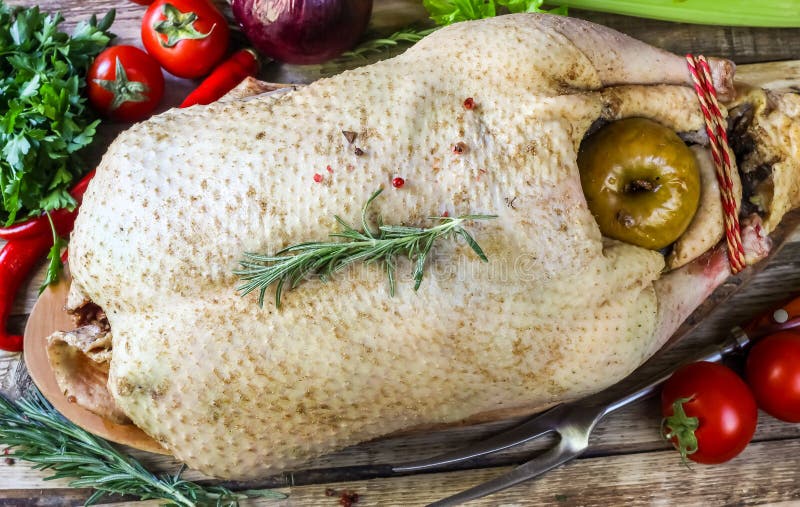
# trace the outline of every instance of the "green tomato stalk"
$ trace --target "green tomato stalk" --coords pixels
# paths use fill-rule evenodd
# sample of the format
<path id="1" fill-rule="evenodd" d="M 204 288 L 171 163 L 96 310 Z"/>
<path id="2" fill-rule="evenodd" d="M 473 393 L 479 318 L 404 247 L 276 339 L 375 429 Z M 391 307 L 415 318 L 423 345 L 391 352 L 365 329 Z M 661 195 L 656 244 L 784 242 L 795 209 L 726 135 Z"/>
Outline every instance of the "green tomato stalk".
<path id="1" fill-rule="evenodd" d="M 693 398 L 681 398 L 674 401 L 673 405 L 673 415 L 662 420 L 661 434 L 667 440 L 673 443 L 674 447 L 678 450 L 681 456 L 683 463 L 688 466 L 688 456 L 698 451 L 698 441 L 695 433 L 699 426 L 699 419 L 696 417 L 689 417 L 682 406 Z"/>

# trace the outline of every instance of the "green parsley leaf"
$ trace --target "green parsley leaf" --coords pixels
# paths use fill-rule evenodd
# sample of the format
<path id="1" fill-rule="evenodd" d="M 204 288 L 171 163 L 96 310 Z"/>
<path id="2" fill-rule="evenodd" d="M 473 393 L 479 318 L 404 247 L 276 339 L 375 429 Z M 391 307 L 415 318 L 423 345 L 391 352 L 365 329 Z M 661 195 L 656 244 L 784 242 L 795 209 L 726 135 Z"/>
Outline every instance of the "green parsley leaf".
<path id="1" fill-rule="evenodd" d="M 60 13 L 50 14 L 42 13 L 38 7 L 26 8 L 10 7 L 0 0 L 0 155 L 0 224 L 9 225 L 18 219 L 65 206 L 74 206 L 74 201 L 68 194 L 69 185 L 87 171 L 79 156 L 79 152 L 92 142 L 98 122 L 93 117 L 84 94 L 86 72 L 94 57 L 104 49 L 113 37 L 108 31 L 114 19 L 113 10 L 99 21 L 94 17 L 78 25 L 71 36 L 57 29 L 63 18 Z"/>
<path id="2" fill-rule="evenodd" d="M 39 295 L 50 285 L 58 281 L 61 272 L 63 268 L 63 263 L 61 259 L 61 249 L 67 246 L 67 241 L 59 236 L 56 231 L 53 221 L 49 213 L 47 215 L 51 227 L 53 238 L 53 244 L 49 251 L 47 258 L 49 262 L 45 277 L 39 289 Z"/>

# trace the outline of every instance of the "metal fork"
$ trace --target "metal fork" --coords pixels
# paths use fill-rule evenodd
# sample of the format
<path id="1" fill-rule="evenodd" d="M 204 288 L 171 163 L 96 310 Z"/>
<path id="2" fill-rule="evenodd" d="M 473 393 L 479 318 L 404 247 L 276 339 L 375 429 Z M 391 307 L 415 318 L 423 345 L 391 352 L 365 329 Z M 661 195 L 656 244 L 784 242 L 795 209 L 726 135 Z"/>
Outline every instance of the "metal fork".
<path id="1" fill-rule="evenodd" d="M 538 476 L 579 456 L 588 448 L 590 434 L 599 422 L 607 415 L 625 406 L 654 394 L 660 385 L 670 377 L 677 366 L 664 372 L 656 378 L 621 396 L 613 394 L 619 392 L 618 387 L 624 385 L 624 380 L 605 391 L 581 400 L 557 406 L 505 432 L 492 437 L 482 442 L 464 449 L 393 467 L 393 472 L 402 473 L 421 471 L 461 462 L 500 451 L 526 443 L 550 433 L 556 433 L 559 437 L 558 443 L 522 465 L 503 475 L 457 494 L 433 503 L 427 507 L 440 507 L 453 506 L 492 494 Z M 723 356 L 744 348 L 751 340 L 741 328 L 735 327 L 727 341 L 705 349 L 686 362 L 705 361 L 719 362 Z"/>

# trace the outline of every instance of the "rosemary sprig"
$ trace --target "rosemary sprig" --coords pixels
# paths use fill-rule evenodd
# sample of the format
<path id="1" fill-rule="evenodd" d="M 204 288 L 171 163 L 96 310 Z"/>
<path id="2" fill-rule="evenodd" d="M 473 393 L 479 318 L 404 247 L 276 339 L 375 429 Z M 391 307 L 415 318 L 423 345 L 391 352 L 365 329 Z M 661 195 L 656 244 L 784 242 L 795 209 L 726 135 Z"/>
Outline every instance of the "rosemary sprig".
<path id="1" fill-rule="evenodd" d="M 176 475 L 163 474 L 155 475 L 146 470 L 142 464 L 133 458 L 122 453 L 107 442 L 85 431 L 64 418 L 36 389 L 34 394 L 15 403 L 0 395 L 0 445 L 7 446 L 10 451 L 9 457 L 33 463 L 33 469 L 53 471 L 47 480 L 66 478 L 71 478 L 70 487 L 81 488 L 92 488 L 96 490 L 86 501 L 86 505 L 92 505 L 109 494 L 132 495 L 144 499 L 158 499 L 180 507 L 207 506 L 238 507 L 239 501 L 250 496 L 264 496 L 274 498 L 285 498 L 282 494 L 267 490 L 251 491 L 236 493 L 220 486 L 204 486 L 182 479 L 183 467 Z"/>
<path id="2" fill-rule="evenodd" d="M 368 40 L 361 43 L 351 50 L 343 53 L 337 59 L 340 63 L 352 59 L 366 59 L 366 55 L 373 53 L 379 53 L 403 43 L 408 43 L 413 44 L 442 27 L 438 26 L 425 28 L 418 28 L 410 26 L 404 28 L 385 37 Z"/>
<path id="3" fill-rule="evenodd" d="M 238 289 L 244 296 L 255 290 L 259 290 L 258 304 L 262 307 L 267 288 L 276 283 L 275 304 L 279 309 L 284 288 L 293 289 L 308 276 L 317 275 L 324 281 L 351 264 L 358 262 L 383 262 L 389 282 L 390 294 L 394 296 L 395 284 L 396 257 L 404 255 L 414 262 L 414 291 L 419 288 L 422 281 L 426 262 L 432 246 L 438 239 L 461 236 L 481 260 L 487 262 L 487 258 L 480 246 L 462 225 L 467 221 L 493 219 L 497 215 L 464 215 L 456 217 L 429 217 L 430 221 L 435 219 L 439 224 L 429 228 L 421 228 L 396 225 L 384 225 L 380 219 L 377 231 L 372 231 L 367 221 L 368 208 L 384 189 L 379 189 L 371 195 L 363 207 L 361 216 L 363 230 L 359 231 L 337 216 L 334 217 L 344 230 L 329 235 L 343 241 L 319 242 L 306 242 L 287 247 L 273 255 L 246 253 L 240 262 L 241 268 L 235 272 L 244 282 Z"/>

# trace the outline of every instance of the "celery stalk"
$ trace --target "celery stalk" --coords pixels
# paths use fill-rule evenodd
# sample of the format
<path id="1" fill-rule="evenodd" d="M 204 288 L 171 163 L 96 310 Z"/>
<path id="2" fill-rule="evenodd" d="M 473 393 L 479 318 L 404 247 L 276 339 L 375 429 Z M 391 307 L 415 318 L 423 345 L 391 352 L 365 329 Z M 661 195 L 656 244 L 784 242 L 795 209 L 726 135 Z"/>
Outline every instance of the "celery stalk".
<path id="1" fill-rule="evenodd" d="M 700 24 L 739 26 L 784 27 L 800 27 L 800 0 L 615 0 L 549 0 L 548 4 L 588 10 L 670 21 Z"/>

